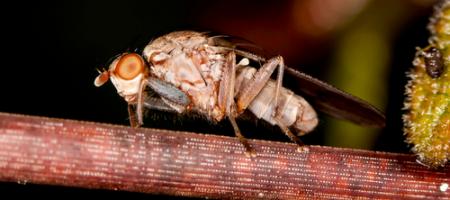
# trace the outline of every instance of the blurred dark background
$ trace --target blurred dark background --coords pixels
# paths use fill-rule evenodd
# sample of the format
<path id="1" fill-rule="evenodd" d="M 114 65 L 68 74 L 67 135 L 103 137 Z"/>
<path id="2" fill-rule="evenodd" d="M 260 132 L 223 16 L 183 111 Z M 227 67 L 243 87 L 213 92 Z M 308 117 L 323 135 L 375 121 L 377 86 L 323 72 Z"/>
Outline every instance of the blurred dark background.
<path id="1" fill-rule="evenodd" d="M 317 130 L 302 138 L 307 144 L 335 146 L 409 153 L 408 147 L 404 142 L 401 117 L 404 87 L 406 83 L 405 73 L 411 66 L 416 46 L 426 46 L 429 33 L 426 28 L 434 1 L 426 0 L 377 1 L 363 0 L 247 1 L 171 1 L 103 0 L 99 1 L 42 1 L 3 6 L 2 21 L 4 34 L 0 86 L 0 112 L 5 112 L 128 125 L 126 105 L 110 83 L 97 89 L 92 83 L 97 74 L 96 68 L 103 68 L 108 59 L 133 45 L 135 40 L 150 39 L 172 31 L 189 29 L 216 32 L 243 37 L 257 44 L 272 54 L 283 55 L 287 65 L 315 76 L 368 101 L 384 111 L 387 116 L 387 127 L 383 129 L 368 129 L 330 118 L 319 113 L 321 121 Z M 146 120 L 146 127 L 166 128 L 219 134 L 233 136 L 232 128 L 227 123 L 213 125 L 198 118 L 185 116 L 179 117 L 167 114 L 152 112 Z M 26 193 L 49 195 L 58 193 L 85 196 L 96 194 L 107 196 L 118 195 L 125 197 L 147 198 L 142 194 L 32 185 L 25 186 L 14 183 L 0 183 L 0 192 L 18 195 Z M 241 120 L 244 134 L 249 138 L 289 141 L 278 129 L 259 122 Z"/>

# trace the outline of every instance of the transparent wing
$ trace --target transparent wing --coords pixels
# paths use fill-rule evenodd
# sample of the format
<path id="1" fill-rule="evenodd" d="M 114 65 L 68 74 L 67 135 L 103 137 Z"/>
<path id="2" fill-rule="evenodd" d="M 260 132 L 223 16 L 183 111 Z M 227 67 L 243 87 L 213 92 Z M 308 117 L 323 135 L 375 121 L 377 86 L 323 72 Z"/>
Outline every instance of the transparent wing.
<path id="1" fill-rule="evenodd" d="M 335 118 L 347 120 L 360 125 L 375 127 L 385 127 L 385 117 L 382 112 L 367 102 L 359 98 L 340 90 L 333 86 L 318 79 L 289 67 L 285 67 L 285 72 L 284 82 L 294 83 L 300 87 L 289 88 L 298 94 L 304 97 L 317 109 Z M 210 44 L 234 50 L 237 54 L 259 62 L 264 62 L 269 56 L 266 52 L 256 45 L 246 40 L 238 37 L 219 35 L 209 37 Z"/>
<path id="2" fill-rule="evenodd" d="M 312 100 L 312 103 L 316 109 L 320 110 L 336 118 L 348 120 L 360 125 L 376 127 L 385 127 L 385 117 L 383 113 L 367 102 L 343 91 L 338 89 L 331 85 L 291 68 L 286 68 L 285 71 L 287 75 L 284 79 L 288 81 L 291 80 L 301 87 L 293 89 L 293 91 L 299 93 L 309 100 Z"/>
<path id="3" fill-rule="evenodd" d="M 209 44 L 211 45 L 218 46 L 232 50 L 236 51 L 237 54 L 259 62 L 263 62 L 270 56 L 264 49 L 257 45 L 245 39 L 238 37 L 226 35 L 216 35 L 209 33 L 207 33 L 208 39 Z"/>

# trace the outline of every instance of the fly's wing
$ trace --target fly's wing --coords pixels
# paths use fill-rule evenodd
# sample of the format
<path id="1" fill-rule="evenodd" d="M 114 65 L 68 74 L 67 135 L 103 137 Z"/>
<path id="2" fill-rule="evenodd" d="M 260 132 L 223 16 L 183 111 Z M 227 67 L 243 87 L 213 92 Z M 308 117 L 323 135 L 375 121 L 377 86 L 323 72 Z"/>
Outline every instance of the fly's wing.
<path id="1" fill-rule="evenodd" d="M 294 81 L 301 87 L 294 89 L 294 92 L 298 92 L 304 95 L 309 101 L 311 98 L 314 107 L 334 117 L 347 120 L 360 125 L 376 127 L 385 127 L 385 117 L 383 113 L 367 102 L 363 100 L 338 89 L 331 85 L 291 68 L 286 67 L 285 70 L 286 74 L 291 75 L 291 77 L 285 77 L 290 78 L 294 77 Z"/>
<path id="2" fill-rule="evenodd" d="M 264 49 L 245 39 L 238 37 L 226 35 L 215 35 L 211 33 L 207 33 L 208 41 L 209 45 L 218 46 L 231 50 L 236 51 L 236 54 L 242 56 L 246 57 L 252 60 L 259 62 L 264 62 L 269 55 Z"/>
<path id="3" fill-rule="evenodd" d="M 338 89 L 331 85 L 292 68 L 285 67 L 285 75 L 284 80 L 296 83 L 299 87 L 290 89 L 306 98 L 315 108 L 331 116 L 341 119 L 348 120 L 356 124 L 374 127 L 385 127 L 385 117 L 383 113 L 367 102 Z M 268 56 L 267 52 L 266 52 L 252 43 L 243 39 L 230 36 L 219 36 L 209 36 L 210 44 L 234 50 L 237 54 L 248 58 L 258 62 L 264 62 Z"/>

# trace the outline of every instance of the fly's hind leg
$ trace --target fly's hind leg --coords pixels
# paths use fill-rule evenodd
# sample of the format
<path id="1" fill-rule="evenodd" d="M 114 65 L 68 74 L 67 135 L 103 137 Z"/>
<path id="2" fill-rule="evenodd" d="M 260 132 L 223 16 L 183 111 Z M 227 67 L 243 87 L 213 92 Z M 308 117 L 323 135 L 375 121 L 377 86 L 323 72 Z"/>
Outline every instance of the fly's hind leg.
<path id="1" fill-rule="evenodd" d="M 308 148 L 304 144 L 296 135 L 292 133 L 289 129 L 280 119 L 280 113 L 279 98 L 280 92 L 282 85 L 282 80 L 284 72 L 284 62 L 282 56 L 278 56 L 268 60 L 255 74 L 253 78 L 249 80 L 242 90 L 238 93 L 237 98 L 237 104 L 238 114 L 244 111 L 267 84 L 272 74 L 278 65 L 278 71 L 273 102 L 272 103 L 275 107 L 274 111 L 272 114 L 272 118 L 276 121 L 278 125 L 289 138 L 299 146 L 299 151 L 304 151 Z"/>
<path id="2" fill-rule="evenodd" d="M 277 67 L 278 65 L 278 71 L 275 91 L 273 105 L 277 106 L 274 113 L 273 112 L 273 117 L 275 117 L 279 114 L 278 111 L 278 102 L 280 91 L 282 86 L 282 82 L 284 71 L 284 62 L 282 56 L 278 56 L 268 60 L 255 74 L 254 76 L 244 87 L 237 95 L 237 112 L 240 113 L 244 111 L 261 91 L 265 87 L 271 76 Z"/>
<path id="3" fill-rule="evenodd" d="M 225 67 L 221 82 L 220 81 L 218 103 L 220 108 L 226 113 L 227 117 L 232 125 L 236 136 L 246 149 L 246 155 L 250 157 L 256 156 L 256 152 L 250 145 L 248 141 L 241 133 L 235 119 L 237 114 L 236 106 L 234 100 L 234 91 L 236 75 L 236 54 L 232 51 L 227 54 Z"/>
<path id="4" fill-rule="evenodd" d="M 279 118 L 274 118 L 276 122 L 276 123 L 289 138 L 290 140 L 294 142 L 298 145 L 298 149 L 296 149 L 300 152 L 305 152 L 309 151 L 308 147 L 293 133 L 290 130 Z"/>

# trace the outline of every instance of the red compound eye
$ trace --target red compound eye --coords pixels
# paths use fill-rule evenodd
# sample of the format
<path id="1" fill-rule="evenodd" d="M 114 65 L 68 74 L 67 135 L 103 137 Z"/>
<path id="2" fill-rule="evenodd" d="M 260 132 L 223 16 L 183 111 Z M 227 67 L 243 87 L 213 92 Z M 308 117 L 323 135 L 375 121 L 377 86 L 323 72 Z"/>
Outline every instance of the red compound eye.
<path id="1" fill-rule="evenodd" d="M 114 73 L 123 79 L 128 80 L 130 80 L 134 78 L 144 71 L 144 64 L 142 59 L 138 54 L 134 53 L 130 53 L 125 55 L 120 58 L 114 71 Z"/>

